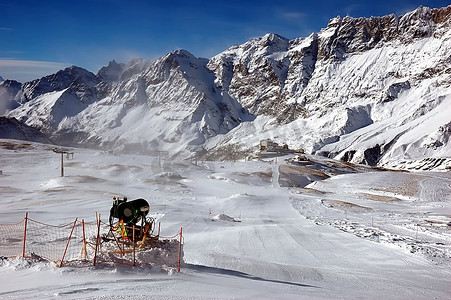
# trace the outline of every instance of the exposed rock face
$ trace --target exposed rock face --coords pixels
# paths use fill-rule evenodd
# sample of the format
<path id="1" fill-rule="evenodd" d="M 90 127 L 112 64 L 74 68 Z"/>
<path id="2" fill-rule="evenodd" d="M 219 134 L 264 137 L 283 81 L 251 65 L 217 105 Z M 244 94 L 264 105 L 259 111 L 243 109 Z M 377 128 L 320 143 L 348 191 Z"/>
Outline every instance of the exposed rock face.
<path id="1" fill-rule="evenodd" d="M 103 82 L 115 82 L 120 80 L 123 70 L 124 72 L 125 64 L 119 64 L 114 60 L 110 61 L 108 66 L 104 67 L 101 68 L 97 74 L 97 77 Z"/>
<path id="2" fill-rule="evenodd" d="M 278 143 L 288 143 L 291 148 L 305 148 L 308 152 L 327 153 L 334 157 L 353 162 L 372 164 L 385 163 L 395 157 L 402 158 L 426 155 L 451 155 L 444 147 L 436 147 L 436 152 L 409 149 L 409 144 L 422 145 L 424 140 L 430 140 L 427 134 L 416 129 L 419 119 L 431 114 L 437 115 L 435 111 L 449 101 L 451 81 L 451 33 L 451 6 L 439 9 L 431 9 L 423 7 L 399 17 L 392 15 L 382 17 L 362 18 L 338 17 L 331 20 L 327 27 L 305 39 L 296 39 L 287 43 L 285 39 L 271 35 L 252 40 L 240 46 L 234 46 L 210 60 L 209 67 L 216 73 L 218 86 L 232 95 L 252 112 L 260 116 L 267 115 L 272 122 L 277 121 L 281 129 L 260 135 L 262 139 L 273 136 Z M 450 120 L 444 117 L 430 129 L 434 132 Z M 265 127 L 250 128 L 242 125 L 244 131 L 261 130 Z M 279 45 L 268 47 L 267 40 Z M 437 146 L 441 143 L 430 142 Z"/>
<path id="3" fill-rule="evenodd" d="M 228 93 L 248 109 L 252 113 L 258 115 L 266 115 L 274 117 L 281 123 L 288 123 L 300 117 L 305 117 L 305 112 L 302 106 L 298 104 L 295 98 L 306 85 L 314 69 L 317 52 L 316 34 L 305 40 L 300 39 L 291 41 L 275 34 L 268 34 L 261 38 L 254 39 L 240 46 L 235 46 L 211 59 L 207 66 L 216 73 L 216 86 Z"/>
<path id="4" fill-rule="evenodd" d="M 305 104 L 323 96 L 325 84 L 317 82 L 308 83 L 314 74 L 318 78 L 327 76 L 342 61 L 351 55 L 399 43 L 408 44 L 415 40 L 436 35 L 443 35 L 449 27 L 451 6 L 440 9 L 432 9 L 421 7 L 412 12 L 400 17 L 393 15 L 381 17 L 362 18 L 338 17 L 331 20 L 326 28 L 318 34 L 313 34 L 305 40 L 301 38 L 291 41 L 274 34 L 269 34 L 261 38 L 251 40 L 242 45 L 233 47 L 219 54 L 211 59 L 208 66 L 217 76 L 216 83 L 219 88 L 228 92 L 254 114 L 274 117 L 281 123 L 288 123 L 300 117 L 305 117 L 310 114 L 305 108 Z M 403 81 L 389 89 L 386 96 L 382 101 L 392 101 L 400 91 L 411 88 L 408 81 Z M 327 66 L 318 73 L 313 74 L 317 66 Z M 347 95 L 362 95 L 363 93 L 351 93 Z M 388 78 L 392 74 L 385 74 Z M 307 86 L 311 87 L 304 92 Z M 435 71 L 428 69 L 429 73 Z M 393 75 L 400 77 L 399 73 Z M 381 87 L 377 86 L 379 92 Z"/>
<path id="5" fill-rule="evenodd" d="M 390 85 L 385 91 L 382 96 L 382 100 L 383 102 L 387 102 L 395 100 L 401 92 L 402 92 L 411 88 L 410 84 L 408 80 L 403 80 L 405 81 L 396 82 Z"/>
<path id="6" fill-rule="evenodd" d="M 449 26 L 451 13 L 451 6 L 440 9 L 432 9 L 421 6 L 416 10 L 399 17 L 392 14 L 387 16 L 366 18 L 354 18 L 348 17 L 342 18 L 338 17 L 330 21 L 326 29 L 321 32 L 319 43 L 319 59 L 325 59 L 329 58 L 342 59 L 344 55 L 359 52 L 366 51 L 376 47 L 384 46 L 387 42 L 394 41 L 398 41 L 404 43 L 410 43 L 415 39 L 423 38 L 432 36 L 433 34 L 442 35 Z M 439 31 L 437 27 L 441 27 Z"/>

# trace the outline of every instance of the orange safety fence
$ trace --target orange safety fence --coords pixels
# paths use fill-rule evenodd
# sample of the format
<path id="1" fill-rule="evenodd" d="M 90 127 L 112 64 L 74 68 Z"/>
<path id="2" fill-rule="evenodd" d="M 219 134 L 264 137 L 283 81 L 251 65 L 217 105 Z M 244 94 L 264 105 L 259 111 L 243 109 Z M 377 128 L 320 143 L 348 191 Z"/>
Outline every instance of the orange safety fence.
<path id="1" fill-rule="evenodd" d="M 112 231 L 109 225 L 102 222 L 99 217 L 96 222 L 88 223 L 76 219 L 68 224 L 57 226 L 46 224 L 29 218 L 27 213 L 25 219 L 15 224 L 0 224 L 0 257 L 39 257 L 53 262 L 60 267 L 66 264 L 77 262 L 86 262 L 94 265 L 102 263 L 116 263 L 130 265 L 159 265 L 180 270 L 181 260 L 183 253 L 183 239 L 182 232 L 171 237 L 160 237 L 160 227 L 157 235 L 146 235 L 141 239 L 122 240 L 121 236 Z"/>
<path id="2" fill-rule="evenodd" d="M 23 253 L 24 237 L 25 219 L 18 223 L 12 224 L 0 225 L 0 256 L 8 257 L 12 257 L 24 254 Z"/>

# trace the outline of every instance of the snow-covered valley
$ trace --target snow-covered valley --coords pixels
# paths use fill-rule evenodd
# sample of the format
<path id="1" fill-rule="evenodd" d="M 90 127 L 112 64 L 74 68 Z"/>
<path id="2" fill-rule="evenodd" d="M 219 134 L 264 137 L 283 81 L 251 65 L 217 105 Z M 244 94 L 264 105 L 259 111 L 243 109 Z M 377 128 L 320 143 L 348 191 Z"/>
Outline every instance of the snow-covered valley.
<path id="1" fill-rule="evenodd" d="M 93 221 L 96 212 L 108 217 L 113 196 L 142 197 L 149 201 L 152 215 L 162 223 L 162 235 L 171 235 L 184 227 L 184 262 L 179 273 L 160 267 L 130 267 L 115 265 L 69 265 L 59 269 L 52 263 L 20 258 L 2 259 L 0 267 L 0 298 L 133 299 L 277 299 L 447 299 L 451 293 L 450 257 L 451 253 L 451 177 L 449 172 L 401 172 L 350 164 L 309 155 L 295 157 L 291 155 L 263 160 L 230 162 L 169 160 L 165 156 L 117 155 L 103 151 L 73 148 L 74 157 L 65 159 L 65 176 L 60 178 L 60 157 L 51 150 L 53 146 L 12 140 L 0 140 L 0 218 L 2 224 L 17 223 L 28 212 L 33 219 L 56 225 L 68 223 L 77 217 Z"/>

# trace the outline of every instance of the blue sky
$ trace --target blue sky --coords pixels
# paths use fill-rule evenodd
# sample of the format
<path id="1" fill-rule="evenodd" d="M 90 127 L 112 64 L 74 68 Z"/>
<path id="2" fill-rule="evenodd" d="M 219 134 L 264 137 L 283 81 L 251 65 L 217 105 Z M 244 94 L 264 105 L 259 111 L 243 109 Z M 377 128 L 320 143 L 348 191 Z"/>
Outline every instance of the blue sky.
<path id="1" fill-rule="evenodd" d="M 418 1 L 412 0 L 382 1 L 293 1 L 261 0 L 257 1 L 235 0 L 192 1 L 96 0 L 67 0 L 40 1 L 0 0 L 0 76 L 24 82 L 50 74 L 67 66 L 76 65 L 87 69 L 95 73 L 112 59 L 123 63 L 134 57 L 155 59 L 172 50 L 182 48 L 189 51 L 198 57 L 211 57 L 235 44 L 241 44 L 254 37 L 258 37 L 270 32 L 279 34 L 290 39 L 307 36 L 325 27 L 330 19 L 338 15 L 344 16 L 361 17 L 380 16 L 393 13 L 399 16 L 420 6 L 441 7 L 449 5 L 449 1 Z"/>

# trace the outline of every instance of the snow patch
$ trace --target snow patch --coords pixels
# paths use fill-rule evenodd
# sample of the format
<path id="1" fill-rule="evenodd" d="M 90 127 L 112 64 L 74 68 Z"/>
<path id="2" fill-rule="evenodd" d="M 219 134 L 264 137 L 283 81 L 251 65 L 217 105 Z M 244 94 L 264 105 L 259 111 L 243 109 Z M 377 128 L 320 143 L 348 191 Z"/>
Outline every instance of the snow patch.
<path id="1" fill-rule="evenodd" d="M 235 222 L 241 222 L 241 221 L 235 218 L 229 216 L 225 214 L 221 213 L 222 214 L 218 214 L 211 218 L 212 221 L 218 221 Z"/>

